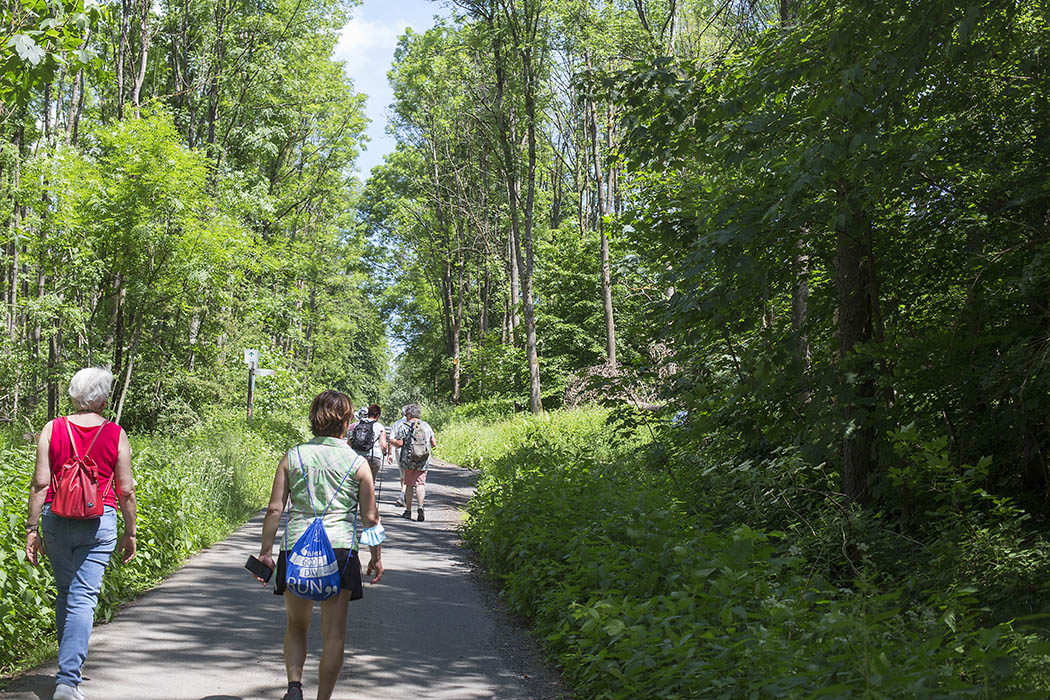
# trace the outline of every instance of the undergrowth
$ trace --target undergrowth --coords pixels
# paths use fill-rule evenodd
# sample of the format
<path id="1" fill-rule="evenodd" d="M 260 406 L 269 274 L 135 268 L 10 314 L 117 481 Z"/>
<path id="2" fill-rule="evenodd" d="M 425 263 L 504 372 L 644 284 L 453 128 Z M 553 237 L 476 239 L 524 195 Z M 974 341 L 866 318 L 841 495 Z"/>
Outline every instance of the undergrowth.
<path id="1" fill-rule="evenodd" d="M 172 572 L 188 555 L 221 539 L 255 513 L 266 501 L 274 471 L 284 448 L 304 437 L 299 426 L 273 419 L 258 419 L 247 427 L 240 412 L 220 412 L 175 437 L 131 435 L 132 461 L 138 505 L 137 556 L 126 566 L 115 556 L 104 577 L 96 614 L 98 620 L 109 620 L 118 607 Z M 29 486 L 33 470 L 35 447 L 9 437 L 0 450 L 2 525 L 0 545 L 0 673 L 9 674 L 41 660 L 54 646 L 54 579 L 47 564 L 32 568 L 25 560 L 24 520 Z"/>
<path id="2" fill-rule="evenodd" d="M 959 535 L 929 515 L 921 542 L 916 527 L 901 529 L 899 513 L 866 511 L 837 501 L 832 486 L 837 477 L 823 465 L 808 465 L 796 450 L 781 450 L 764 460 L 734 462 L 715 458 L 716 449 L 677 449 L 671 424 L 650 432 L 598 409 L 483 421 L 451 419 L 442 432 L 441 456 L 483 472 L 466 523 L 466 535 L 514 610 L 530 620 L 580 698 L 600 700 L 718 698 L 963 698 L 1046 697 L 1039 680 L 1046 666 L 1041 636 L 997 612 L 995 592 L 974 584 L 970 568 L 989 559 L 991 549 L 1003 555 L 989 582 L 1014 581 L 1040 558 L 1034 553 L 1010 558 L 1001 527 L 991 540 L 972 527 L 969 556 L 946 539 Z M 988 506 L 985 531 L 1006 506 Z M 921 553 L 915 559 L 903 554 L 909 547 Z M 923 558 L 936 570 L 918 568 Z M 916 460 L 929 470 L 932 459 Z"/>

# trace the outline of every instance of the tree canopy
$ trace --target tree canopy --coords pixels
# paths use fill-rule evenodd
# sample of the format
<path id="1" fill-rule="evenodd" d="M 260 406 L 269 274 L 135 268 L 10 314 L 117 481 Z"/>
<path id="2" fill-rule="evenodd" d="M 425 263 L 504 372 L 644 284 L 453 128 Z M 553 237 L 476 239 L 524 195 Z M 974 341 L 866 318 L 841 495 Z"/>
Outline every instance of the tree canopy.
<path id="1" fill-rule="evenodd" d="M 327 385 L 345 389 L 361 400 L 378 397 L 386 370 L 386 339 L 362 260 L 368 248 L 354 211 L 360 192 L 352 173 L 366 125 L 362 100 L 331 55 L 353 3 L 330 0 L 255 4 L 224 0 L 188 3 L 113 2 L 91 5 L 22 0 L 4 8 L 0 123 L 4 144 L 0 192 L 6 213 L 2 283 L 6 320 L 0 374 L 9 393 L 0 400 L 7 421 L 35 420 L 59 412 L 60 384 L 85 363 L 111 366 L 117 378 L 111 409 L 128 425 L 150 429 L 193 418 L 209 405 L 244 402 L 245 384 L 241 348 L 258 348 L 263 365 L 280 371 L 263 385 L 260 399 L 277 407 Z"/>

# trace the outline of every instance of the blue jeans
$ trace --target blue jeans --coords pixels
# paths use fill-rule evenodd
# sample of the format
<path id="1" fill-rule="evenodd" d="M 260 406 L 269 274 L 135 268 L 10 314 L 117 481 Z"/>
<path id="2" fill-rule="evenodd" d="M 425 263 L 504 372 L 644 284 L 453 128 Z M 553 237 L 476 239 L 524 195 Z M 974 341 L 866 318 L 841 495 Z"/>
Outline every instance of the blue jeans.
<path id="1" fill-rule="evenodd" d="M 45 551 L 53 569 L 58 591 L 56 601 L 56 624 L 59 643 L 57 683 L 76 687 L 81 681 L 81 668 L 86 657 L 99 593 L 104 572 L 116 545 L 117 518 L 115 509 L 107 506 L 101 518 L 80 520 L 60 517 L 52 514 L 49 506 L 45 506 L 41 518 L 41 530 Z"/>

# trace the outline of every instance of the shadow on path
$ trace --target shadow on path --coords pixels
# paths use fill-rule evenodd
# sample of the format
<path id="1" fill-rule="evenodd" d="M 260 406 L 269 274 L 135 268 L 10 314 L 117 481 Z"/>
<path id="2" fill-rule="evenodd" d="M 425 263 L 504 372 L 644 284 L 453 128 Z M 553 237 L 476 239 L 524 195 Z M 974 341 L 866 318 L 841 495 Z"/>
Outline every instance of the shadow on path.
<path id="1" fill-rule="evenodd" d="M 383 553 L 386 572 L 380 585 L 365 584 L 365 598 L 350 604 L 345 666 L 334 697 L 447 700 L 551 700 L 567 697 L 531 639 L 499 607 L 473 574 L 469 552 L 461 547 L 458 535 L 459 513 L 474 490 L 470 471 L 440 462 L 429 475 L 425 523 L 400 519 L 401 508 L 393 504 L 398 492 L 396 468 L 384 466 L 380 510 L 389 537 Z M 92 700 L 244 700 L 280 698 L 286 687 L 281 647 L 284 624 L 283 600 L 256 582 L 242 567 L 248 554 L 257 552 L 261 515 L 220 544 L 190 559 L 179 571 L 121 611 L 111 623 L 96 628 L 81 687 Z M 49 700 L 54 687 L 54 664 L 21 676 L 0 693 L 0 698 L 15 700 Z M 319 618 L 315 612 L 305 677 L 306 697 L 313 697 L 320 649 Z"/>

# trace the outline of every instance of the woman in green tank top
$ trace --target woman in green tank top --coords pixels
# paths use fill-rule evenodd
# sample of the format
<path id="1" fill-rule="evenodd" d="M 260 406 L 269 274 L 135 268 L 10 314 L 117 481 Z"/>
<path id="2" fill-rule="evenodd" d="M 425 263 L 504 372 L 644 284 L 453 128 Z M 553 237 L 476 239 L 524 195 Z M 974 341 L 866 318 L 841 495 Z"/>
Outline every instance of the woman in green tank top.
<path id="1" fill-rule="evenodd" d="M 275 593 L 284 595 L 287 619 L 284 643 L 288 688 L 283 700 L 303 700 L 302 673 L 307 651 L 306 638 L 314 603 L 285 590 L 285 549 L 295 542 L 318 513 L 324 511 L 323 523 L 342 572 L 340 593 L 321 602 L 322 648 L 317 700 L 329 700 L 343 664 L 348 602 L 362 597 L 360 565 L 356 551 L 360 543 L 369 546 L 371 557 L 366 570 L 373 584 L 382 578 L 381 543 L 385 538 L 374 497 L 374 486 L 368 461 L 356 454 L 343 439 L 353 413 L 352 403 L 344 393 L 328 390 L 315 397 L 310 409 L 310 421 L 314 439 L 290 450 L 277 468 L 263 528 L 259 561 L 276 570 Z M 271 549 L 287 502 L 288 517 L 281 554 L 275 566 Z"/>

